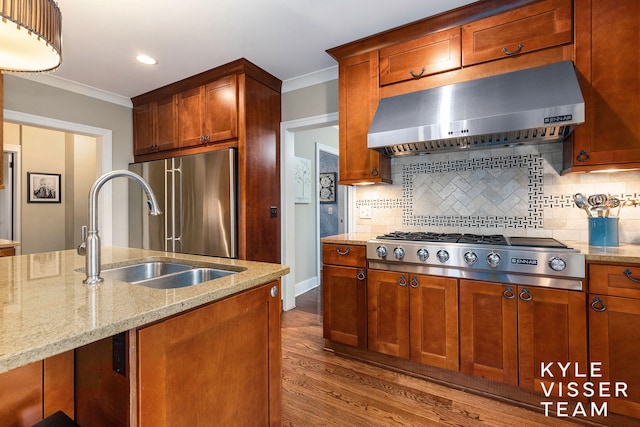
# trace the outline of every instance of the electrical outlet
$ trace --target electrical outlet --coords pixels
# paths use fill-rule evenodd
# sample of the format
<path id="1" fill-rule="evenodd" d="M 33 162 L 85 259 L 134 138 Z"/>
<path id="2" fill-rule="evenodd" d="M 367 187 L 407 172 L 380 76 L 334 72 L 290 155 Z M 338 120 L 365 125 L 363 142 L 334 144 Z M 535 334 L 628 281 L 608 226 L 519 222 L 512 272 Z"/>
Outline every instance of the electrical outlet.
<path id="1" fill-rule="evenodd" d="M 371 214 L 371 206 L 363 205 L 361 206 L 360 207 L 360 213 L 359 217 L 362 219 L 369 219 L 372 217 Z"/>

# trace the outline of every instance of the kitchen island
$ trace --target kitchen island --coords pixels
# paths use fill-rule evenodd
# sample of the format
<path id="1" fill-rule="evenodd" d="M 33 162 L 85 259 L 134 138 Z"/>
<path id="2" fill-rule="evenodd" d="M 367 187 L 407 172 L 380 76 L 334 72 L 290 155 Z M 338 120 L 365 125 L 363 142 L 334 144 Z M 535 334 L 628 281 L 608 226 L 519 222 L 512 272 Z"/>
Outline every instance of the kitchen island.
<path id="1" fill-rule="evenodd" d="M 44 363 L 45 379 L 47 362 L 75 352 L 76 412 L 80 409 L 101 413 L 91 408 L 93 399 L 83 402 L 83 394 L 104 393 L 89 386 L 78 394 L 78 383 L 102 383 L 105 378 L 91 379 L 77 378 L 85 372 L 103 371 L 90 365 L 101 357 L 95 356 L 107 352 L 109 365 L 117 342 L 124 343 L 125 374 L 109 370 L 102 376 L 119 375 L 124 379 L 127 393 L 126 401 L 138 402 L 137 389 L 147 391 L 137 381 L 154 380 L 149 373 L 140 373 L 137 367 L 146 365 L 139 354 L 161 354 L 163 350 L 152 338 L 155 330 L 168 319 L 174 329 L 182 331 L 198 330 L 198 335 L 183 337 L 172 336 L 178 348 L 183 349 L 184 366 L 181 374 L 182 380 L 190 376 L 189 361 L 194 356 L 188 351 L 197 351 L 197 340 L 209 331 L 202 328 L 202 320 L 234 323 L 234 316 L 247 314 L 254 303 L 256 315 L 252 319 L 257 322 L 267 321 L 268 325 L 250 325 L 254 329 L 261 328 L 266 339 L 260 341 L 265 347 L 259 353 L 270 359 L 264 369 L 279 367 L 279 315 L 280 311 L 279 278 L 289 272 L 288 267 L 281 265 L 125 248 L 110 247 L 102 249 L 102 265 L 112 267 L 143 260 L 163 260 L 234 271 L 234 274 L 196 285 L 177 289 L 157 289 L 108 279 L 93 288 L 83 284 L 84 257 L 78 256 L 74 250 L 0 258 L 0 298 L 2 310 L 0 337 L 0 374 L 6 375 Z M 126 421 L 131 425 L 144 424 L 137 403 L 131 403 Z M 221 345 L 231 351 L 236 343 L 227 341 L 230 335 L 225 334 Z M 279 400 L 279 383 L 269 385 Z M 228 311 L 226 319 L 217 319 L 218 313 Z M 245 296 L 251 297 L 240 304 L 235 300 Z M 150 351 L 143 345 L 147 342 L 156 347 Z M 138 343 L 138 332 L 145 338 Z M 54 409 L 44 409 L 44 416 Z M 176 349 L 166 348 L 167 355 Z M 164 401 L 156 404 L 155 413 Z M 209 348 L 209 356 L 213 358 L 213 349 Z M 206 366 L 197 366 L 204 373 Z M 110 396 L 101 397 L 106 403 Z M 210 307 L 221 307 L 213 312 Z M 106 351 L 95 351 L 102 346 Z M 238 327 L 239 335 L 245 330 Z M 124 337 L 117 341 L 111 337 Z M 167 397 L 173 392 L 165 390 Z M 206 343 L 213 343 L 208 336 Z"/>

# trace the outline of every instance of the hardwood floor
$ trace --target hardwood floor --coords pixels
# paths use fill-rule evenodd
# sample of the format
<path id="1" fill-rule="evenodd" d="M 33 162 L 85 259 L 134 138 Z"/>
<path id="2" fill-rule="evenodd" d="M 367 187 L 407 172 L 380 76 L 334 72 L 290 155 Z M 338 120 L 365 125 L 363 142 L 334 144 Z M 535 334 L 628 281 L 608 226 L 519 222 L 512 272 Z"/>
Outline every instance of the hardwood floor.
<path id="1" fill-rule="evenodd" d="M 282 385 L 283 405 L 283 426 L 311 427 L 318 426 L 364 427 L 385 426 L 500 426 L 508 427 L 524 426 L 575 426 L 576 424 L 482 397 L 339 356 L 323 350 L 321 296 L 320 290 L 316 289 L 296 298 L 296 309 L 283 313 L 282 324 L 283 381 Z"/>

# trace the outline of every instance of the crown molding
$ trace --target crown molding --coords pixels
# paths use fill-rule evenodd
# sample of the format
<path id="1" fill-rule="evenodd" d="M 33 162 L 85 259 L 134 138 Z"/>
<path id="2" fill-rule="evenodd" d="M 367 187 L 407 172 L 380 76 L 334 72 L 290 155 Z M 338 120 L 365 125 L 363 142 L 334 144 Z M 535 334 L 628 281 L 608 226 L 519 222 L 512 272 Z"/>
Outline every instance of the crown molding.
<path id="1" fill-rule="evenodd" d="M 132 108 L 132 104 L 131 99 L 121 95 L 119 95 L 65 79 L 51 74 L 20 74 L 16 73 L 11 75 L 40 83 L 54 87 L 97 99 L 130 108 Z"/>
<path id="2" fill-rule="evenodd" d="M 320 70 L 304 75 L 283 81 L 281 93 L 284 93 L 300 89 L 329 81 L 336 80 L 338 79 L 338 65 Z"/>

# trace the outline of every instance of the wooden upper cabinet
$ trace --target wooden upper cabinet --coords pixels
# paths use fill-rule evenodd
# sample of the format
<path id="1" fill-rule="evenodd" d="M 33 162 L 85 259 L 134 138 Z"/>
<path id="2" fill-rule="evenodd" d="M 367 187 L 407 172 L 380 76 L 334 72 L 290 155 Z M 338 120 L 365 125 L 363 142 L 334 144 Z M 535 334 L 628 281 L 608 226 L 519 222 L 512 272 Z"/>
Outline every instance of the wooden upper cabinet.
<path id="1" fill-rule="evenodd" d="M 169 150 L 177 147 L 177 123 L 176 100 L 175 96 L 169 96 L 164 98 L 134 107 L 133 111 L 134 129 L 134 155 L 140 155 L 160 151 Z"/>
<path id="2" fill-rule="evenodd" d="M 340 62 L 339 69 L 339 142 L 340 159 L 339 172 L 339 183 L 346 185 L 361 183 L 372 183 L 391 182 L 390 158 L 366 147 L 368 131 L 378 104 L 378 51 L 368 53 L 355 56 Z"/>
<path id="3" fill-rule="evenodd" d="M 451 29 L 427 35 L 414 40 L 381 49 L 379 52 L 380 86 L 423 77 L 461 67 L 461 47 L 460 26 Z"/>
<path id="4" fill-rule="evenodd" d="M 204 85 L 184 91 L 178 95 L 178 123 L 179 147 L 187 147 L 230 139 L 237 136 L 237 89 L 236 76 L 232 75 Z"/>
<path id="5" fill-rule="evenodd" d="M 462 26 L 462 65 L 466 66 L 539 50 L 572 42 L 573 38 L 572 5 L 572 0 L 546 0 L 472 22 Z"/>
<path id="6" fill-rule="evenodd" d="M 640 104 L 634 101 L 640 96 L 640 55 L 636 52 L 640 41 L 640 1 L 609 1 L 575 0 L 575 61 L 585 102 L 586 122 L 575 129 L 573 136 L 573 146 L 564 155 L 564 170 L 576 172 L 607 169 L 627 169 L 640 167 Z"/>

